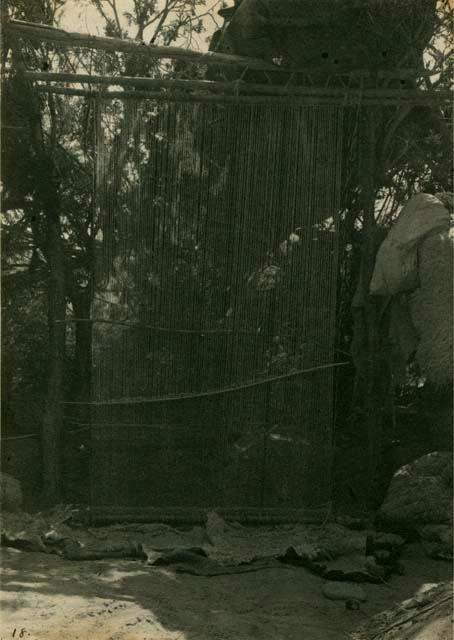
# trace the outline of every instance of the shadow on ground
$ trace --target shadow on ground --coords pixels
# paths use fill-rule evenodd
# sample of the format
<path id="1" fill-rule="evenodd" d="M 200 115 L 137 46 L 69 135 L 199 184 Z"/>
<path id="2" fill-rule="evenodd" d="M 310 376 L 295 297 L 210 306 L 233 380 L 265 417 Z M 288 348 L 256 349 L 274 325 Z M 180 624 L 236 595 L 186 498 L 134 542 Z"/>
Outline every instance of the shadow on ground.
<path id="1" fill-rule="evenodd" d="M 140 562 L 124 561 L 71 562 L 55 556 L 4 549 L 2 556 L 1 638 L 19 637 L 20 632 L 30 640 L 192 640 L 342 640 L 368 618 L 400 601 L 413 595 L 426 584 L 451 579 L 451 566 L 447 563 L 428 560 L 418 546 L 407 547 L 404 559 L 407 575 L 394 577 L 389 585 L 364 585 L 369 600 L 357 611 L 347 611 L 343 603 L 327 600 L 321 594 L 323 581 L 302 568 L 286 567 L 226 576 L 204 577 L 175 574 L 168 570 L 149 567 Z"/>

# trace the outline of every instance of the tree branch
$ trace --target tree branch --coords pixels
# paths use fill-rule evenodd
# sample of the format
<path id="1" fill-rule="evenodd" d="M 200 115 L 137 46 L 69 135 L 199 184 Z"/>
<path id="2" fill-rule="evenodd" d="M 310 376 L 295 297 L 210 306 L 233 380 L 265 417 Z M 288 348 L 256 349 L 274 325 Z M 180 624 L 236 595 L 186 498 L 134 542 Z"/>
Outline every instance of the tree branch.
<path id="1" fill-rule="evenodd" d="M 153 44 L 158 36 L 162 28 L 164 23 L 168 16 L 172 7 L 173 7 L 171 0 L 166 0 L 164 9 L 162 10 L 160 19 L 152 37 L 149 42 L 149 44 Z"/>
<path id="2" fill-rule="evenodd" d="M 118 13 L 116 4 L 116 0 L 106 0 L 106 1 L 111 8 L 112 8 L 114 16 L 118 31 L 118 34 L 121 38 L 122 30 L 121 25 Z"/>

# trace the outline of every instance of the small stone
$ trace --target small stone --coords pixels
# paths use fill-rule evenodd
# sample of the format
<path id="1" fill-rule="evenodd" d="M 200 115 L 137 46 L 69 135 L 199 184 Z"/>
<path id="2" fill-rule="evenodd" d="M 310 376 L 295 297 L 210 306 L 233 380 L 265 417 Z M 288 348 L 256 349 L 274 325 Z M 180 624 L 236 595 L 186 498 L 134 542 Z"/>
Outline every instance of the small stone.
<path id="1" fill-rule="evenodd" d="M 376 579 L 375 573 L 371 572 L 369 567 L 365 561 L 364 556 L 358 554 L 350 556 L 338 558 L 328 563 L 325 571 L 323 575 L 328 581 L 341 581 L 358 583 L 361 582 L 369 582 Z M 372 561 L 375 566 L 375 560 L 372 556 Z"/>
<path id="2" fill-rule="evenodd" d="M 291 547 L 298 556 L 309 561 L 315 562 L 326 559 L 326 556 L 320 548 L 315 545 L 308 543 L 304 543 Z"/>
<path id="3" fill-rule="evenodd" d="M 385 564 L 389 564 L 392 558 L 391 559 L 391 554 L 389 551 L 385 550 L 378 550 L 374 552 L 374 556 L 377 564 L 381 565 Z"/>
<path id="4" fill-rule="evenodd" d="M 283 556 L 279 557 L 280 561 L 285 564 L 289 564 L 295 566 L 302 566 L 307 568 L 318 575 L 324 575 L 326 568 L 326 564 L 324 560 L 326 554 L 322 550 L 315 546 L 308 543 L 292 546 L 290 546 L 286 551 Z"/>
<path id="5" fill-rule="evenodd" d="M 44 542 L 47 544 L 57 544 L 63 542 L 65 538 L 63 535 L 54 529 L 52 529 L 45 533 L 44 538 Z"/>
<path id="6" fill-rule="evenodd" d="M 423 547 L 425 552 L 427 556 L 433 559 L 452 561 L 453 557 L 453 553 L 452 549 L 447 548 L 446 546 L 436 542 L 423 542 Z"/>
<path id="7" fill-rule="evenodd" d="M 374 556 L 367 556 L 365 560 L 365 567 L 371 577 L 381 580 L 385 579 L 385 571 L 383 567 L 377 564 Z"/>
<path id="8" fill-rule="evenodd" d="M 419 534 L 426 553 L 430 558 L 439 559 L 452 560 L 453 556 L 453 531 L 451 526 L 447 525 L 428 525 L 419 529 Z"/>
<path id="9" fill-rule="evenodd" d="M 384 550 L 391 551 L 404 545 L 404 540 L 401 536 L 392 533 L 376 532 L 370 536 L 370 542 L 372 549 L 377 550 Z"/>
<path id="10" fill-rule="evenodd" d="M 356 518 L 346 515 L 341 515 L 336 518 L 336 523 L 337 523 L 349 529 L 359 531 L 366 529 L 367 525 L 366 521 L 360 518 Z"/>
<path id="11" fill-rule="evenodd" d="M 452 549 L 454 544 L 453 535 L 453 528 L 449 525 L 428 525 L 419 529 L 419 534 L 422 540 L 429 542 L 435 542 L 443 544 Z"/>
<path id="12" fill-rule="evenodd" d="M 365 591 L 360 585 L 353 583 L 328 581 L 324 584 L 322 593 L 327 598 L 333 600 L 339 600 L 347 602 L 365 602 L 367 598 Z"/>

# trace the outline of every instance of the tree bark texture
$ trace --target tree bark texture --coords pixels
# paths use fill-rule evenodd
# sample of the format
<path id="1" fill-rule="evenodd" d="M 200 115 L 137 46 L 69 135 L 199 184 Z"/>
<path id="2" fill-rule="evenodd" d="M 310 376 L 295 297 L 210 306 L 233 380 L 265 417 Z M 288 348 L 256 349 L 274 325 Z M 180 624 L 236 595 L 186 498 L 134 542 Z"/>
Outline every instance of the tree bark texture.
<path id="1" fill-rule="evenodd" d="M 49 270 L 48 281 L 48 313 L 49 335 L 49 372 L 47 396 L 42 428 L 43 474 L 44 497 L 47 504 L 56 504 L 59 500 L 61 492 L 61 445 L 62 423 L 63 418 L 61 401 L 62 397 L 66 334 L 65 316 L 66 304 L 64 270 L 64 261 L 58 200 L 52 202 L 46 202 L 47 206 L 44 211 L 46 217 L 47 237 L 47 250 L 46 255 Z"/>
<path id="2" fill-rule="evenodd" d="M 42 248 L 48 267 L 47 309 L 49 333 L 48 354 L 49 361 L 47 394 L 42 425 L 42 433 L 43 497 L 47 505 L 55 505 L 59 501 L 61 493 L 61 461 L 62 407 L 63 377 L 65 357 L 66 331 L 65 319 L 66 311 L 65 264 L 60 213 L 60 203 L 59 188 L 55 173 L 52 149 L 45 144 L 42 132 L 41 117 L 41 108 L 38 97 L 24 76 L 22 61 L 16 56 L 18 76 L 22 76 L 21 87 L 23 91 L 22 103 L 27 110 L 30 129 L 30 138 L 36 165 L 36 180 L 35 195 L 37 216 L 42 216 L 43 244 Z"/>

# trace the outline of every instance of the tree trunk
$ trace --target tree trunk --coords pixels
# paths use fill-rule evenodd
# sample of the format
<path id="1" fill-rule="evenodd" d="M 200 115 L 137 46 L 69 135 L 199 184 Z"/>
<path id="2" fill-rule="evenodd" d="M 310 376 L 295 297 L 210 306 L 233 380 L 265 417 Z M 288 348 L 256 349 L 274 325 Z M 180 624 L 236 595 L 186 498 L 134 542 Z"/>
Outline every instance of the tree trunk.
<path id="1" fill-rule="evenodd" d="M 23 64 L 17 51 L 13 48 L 13 59 L 18 72 L 17 80 L 20 84 L 29 119 L 31 145 L 33 149 L 36 165 L 35 199 L 37 215 L 43 215 L 44 225 L 45 243 L 42 248 L 48 265 L 48 288 L 47 292 L 48 304 L 49 350 L 48 387 L 42 426 L 43 497 L 47 505 L 54 505 L 59 501 L 61 493 L 61 466 L 62 398 L 66 335 L 65 317 L 66 313 L 65 272 L 62 231 L 61 227 L 59 187 L 56 179 L 52 148 L 46 148 L 42 132 L 40 103 L 30 84 L 25 78 Z"/>
<path id="2" fill-rule="evenodd" d="M 48 201 L 45 209 L 47 238 L 47 250 L 46 255 L 49 270 L 48 283 L 49 362 L 49 372 L 47 396 L 42 428 L 43 473 L 44 497 L 47 504 L 54 505 L 59 501 L 61 493 L 61 439 L 63 415 L 61 402 L 62 398 L 66 335 L 65 315 L 66 307 L 64 269 L 64 261 L 61 232 L 60 214 L 57 198 L 52 202 Z"/>

